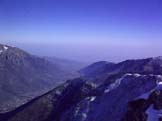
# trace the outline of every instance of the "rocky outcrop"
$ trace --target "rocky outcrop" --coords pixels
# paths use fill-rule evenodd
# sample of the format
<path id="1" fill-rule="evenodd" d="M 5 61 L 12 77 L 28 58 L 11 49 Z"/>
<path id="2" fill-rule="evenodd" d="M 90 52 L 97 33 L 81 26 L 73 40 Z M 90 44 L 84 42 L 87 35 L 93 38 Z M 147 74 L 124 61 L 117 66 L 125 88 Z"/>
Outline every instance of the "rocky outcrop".
<path id="1" fill-rule="evenodd" d="M 161 121 L 162 115 L 162 88 L 160 89 L 156 89 L 152 92 L 150 92 L 150 93 L 146 99 L 141 98 L 133 101 L 131 101 L 128 103 L 127 112 L 122 120 L 123 121 Z"/>

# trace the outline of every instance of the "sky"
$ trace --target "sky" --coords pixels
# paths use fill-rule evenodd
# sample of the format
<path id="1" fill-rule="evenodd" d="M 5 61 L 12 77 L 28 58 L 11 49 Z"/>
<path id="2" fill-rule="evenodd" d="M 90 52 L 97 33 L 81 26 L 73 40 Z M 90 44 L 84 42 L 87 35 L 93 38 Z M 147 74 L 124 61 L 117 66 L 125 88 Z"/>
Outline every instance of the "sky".
<path id="1" fill-rule="evenodd" d="M 44 56 L 55 56 L 61 58 L 73 59 L 74 60 L 91 62 L 103 60 L 112 61 L 121 61 L 127 59 L 143 58 L 162 55 L 162 0 L 0 0 L 0 43 L 3 43 L 19 47 L 33 54 Z"/>

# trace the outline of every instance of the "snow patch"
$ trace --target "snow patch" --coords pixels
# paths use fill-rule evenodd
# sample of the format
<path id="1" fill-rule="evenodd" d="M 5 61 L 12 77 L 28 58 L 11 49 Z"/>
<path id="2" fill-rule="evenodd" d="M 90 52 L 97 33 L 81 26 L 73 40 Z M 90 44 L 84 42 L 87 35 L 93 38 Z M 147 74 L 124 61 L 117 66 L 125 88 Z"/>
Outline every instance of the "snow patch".
<path id="1" fill-rule="evenodd" d="M 81 107 L 77 106 L 75 111 L 74 116 L 77 116 L 80 110 L 80 108 Z"/>
<path id="2" fill-rule="evenodd" d="M 127 76 L 132 76 L 134 74 L 128 73 L 124 74 Z"/>
<path id="3" fill-rule="evenodd" d="M 83 118 L 86 119 L 87 118 L 87 114 L 86 113 L 82 113 Z"/>
<path id="4" fill-rule="evenodd" d="M 150 92 L 146 92 L 148 93 L 145 93 L 135 99 L 140 99 L 140 98 L 144 99 L 148 99 L 148 98 L 150 94 Z"/>
<path id="5" fill-rule="evenodd" d="M 106 93 L 110 92 L 110 89 L 107 89 L 103 92 Z"/>
<path id="6" fill-rule="evenodd" d="M 79 121 L 85 121 L 86 120 L 88 115 L 87 114 L 89 113 L 90 99 L 93 97 L 89 97 L 79 103 L 78 105 L 77 103 L 77 107 L 75 109 L 74 116 L 77 121 L 79 118 Z"/>
<path id="7" fill-rule="evenodd" d="M 160 85 L 162 85 L 162 82 L 157 83 Z"/>
<path id="8" fill-rule="evenodd" d="M 162 90 L 162 82 L 158 82 L 157 86 L 156 87 L 157 90 Z"/>
<path id="9" fill-rule="evenodd" d="M 162 110 L 156 110 L 152 107 L 154 106 L 150 106 L 150 107 L 146 112 L 148 115 L 148 121 L 159 121 L 159 119 L 162 115 Z"/>
<path id="10" fill-rule="evenodd" d="M 8 50 L 8 47 L 7 46 L 3 46 L 4 50 Z"/>
<path id="11" fill-rule="evenodd" d="M 134 74 L 135 77 L 140 77 L 142 75 L 138 74 Z"/>
<path id="12" fill-rule="evenodd" d="M 97 86 L 97 84 L 87 81 L 86 83 L 87 85 L 91 85 L 91 87 L 96 88 Z"/>
<path id="13" fill-rule="evenodd" d="M 132 73 L 128 73 L 124 75 L 127 76 L 136 76 L 134 77 L 145 76 L 137 73 L 131 74 Z"/>
<path id="14" fill-rule="evenodd" d="M 65 89 L 66 88 L 69 86 L 69 83 L 66 83 L 63 85 Z"/>
<path id="15" fill-rule="evenodd" d="M 54 92 L 58 95 L 61 95 L 61 91 L 60 90 L 56 90 L 56 92 Z"/>
<path id="16" fill-rule="evenodd" d="M 161 90 L 162 90 L 162 76 L 161 75 L 157 75 L 157 84 L 156 89 Z"/>
<path id="17" fill-rule="evenodd" d="M 162 81 L 162 75 L 157 75 L 157 79 L 160 81 Z"/>
<path id="18" fill-rule="evenodd" d="M 136 73 L 134 74 L 128 73 L 123 76 L 135 76 L 136 77 L 145 76 L 147 75 L 143 75 Z"/>
<path id="19" fill-rule="evenodd" d="M 90 101 L 92 102 L 97 98 L 94 96 L 92 97 L 91 97 Z"/>
<path id="20" fill-rule="evenodd" d="M 104 91 L 104 93 L 108 93 L 109 92 L 113 89 L 118 87 L 123 79 L 126 78 L 124 77 L 128 75 L 124 75 L 124 76 L 116 80 L 114 83 L 110 84 L 111 85 L 107 87 Z"/>

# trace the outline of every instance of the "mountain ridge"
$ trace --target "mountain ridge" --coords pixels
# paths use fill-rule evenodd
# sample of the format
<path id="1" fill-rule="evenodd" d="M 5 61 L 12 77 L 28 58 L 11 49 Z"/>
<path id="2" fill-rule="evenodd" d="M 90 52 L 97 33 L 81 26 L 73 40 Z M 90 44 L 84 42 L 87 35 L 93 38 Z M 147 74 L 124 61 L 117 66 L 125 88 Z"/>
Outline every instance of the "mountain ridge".
<path id="1" fill-rule="evenodd" d="M 158 57 L 142 59 L 135 59 L 123 61 L 118 63 L 114 63 L 103 61 L 97 62 L 84 68 L 79 71 L 81 75 L 80 77 L 74 79 L 70 79 L 68 73 L 64 73 L 63 68 L 59 68 L 59 64 L 55 63 L 53 58 L 50 63 L 47 58 L 42 58 L 34 56 L 15 48 L 13 49 L 8 46 L 2 45 L 0 48 L 1 52 L 0 57 L 1 70 L 0 77 L 1 80 L 0 95 L 8 93 L 5 92 L 14 92 L 9 94 L 23 98 L 20 96 L 28 96 L 38 91 L 39 94 L 32 95 L 33 98 L 25 102 L 19 104 L 18 108 L 6 111 L 0 112 L 0 121 L 74 121 L 133 121 L 160 121 L 162 118 L 162 80 L 162 57 Z M 25 86 L 29 86 L 28 90 L 19 88 Z M 52 87 L 59 81 L 61 83 L 56 87 Z M 7 76 L 10 77 L 15 80 L 8 80 Z M 19 78 L 21 80 L 14 81 Z M 42 91 L 43 87 L 46 91 Z M 66 82 L 61 79 L 67 80 Z M 74 78 L 73 74 L 71 78 Z M 28 93 L 25 94 L 26 90 Z M 51 82 L 54 78 L 55 80 Z M 16 102 L 12 99 L 14 103 Z"/>
<path id="2" fill-rule="evenodd" d="M 77 77 L 78 75 L 73 74 L 61 68 L 56 64 L 54 64 L 43 58 L 33 55 L 30 54 L 18 48 L 6 45 L 4 45 L 0 44 L 0 96 L 0 112 L 4 112 L 13 110 L 14 108 L 19 106 L 27 102 L 33 98 L 43 94 L 44 93 L 50 90 L 61 83 L 68 79 L 72 79 L 73 77 Z"/>
<path id="3" fill-rule="evenodd" d="M 141 98 L 140 96 L 151 91 L 149 95 L 151 94 L 153 89 L 156 89 L 157 85 L 157 79 L 160 84 L 162 81 L 162 76 L 154 75 L 144 75 L 130 74 L 126 74 L 120 78 L 116 80 L 117 82 L 112 83 L 108 85 L 102 85 L 97 87 L 92 83 L 88 83 L 81 79 L 76 79 L 68 81 L 46 94 L 33 101 L 28 105 L 21 110 L 12 115 L 7 121 L 16 121 L 18 120 L 29 121 L 75 121 L 73 120 L 82 121 L 89 121 L 93 120 L 98 121 L 107 121 L 108 118 L 111 121 L 126 121 L 127 115 L 127 101 L 131 102 Z M 33 112 L 36 115 L 28 115 Z M 156 98 L 151 98 L 157 101 Z M 66 106 L 67 104 L 67 108 L 65 108 Z M 158 106 L 160 109 L 162 108 Z M 42 112 L 39 111 L 42 110 Z"/>
<path id="4" fill-rule="evenodd" d="M 157 75 L 162 73 L 162 63 L 161 56 L 157 57 L 142 59 L 133 59 L 124 61 L 117 63 L 104 62 L 104 66 L 103 63 L 94 63 L 85 68 L 81 69 L 79 72 L 81 73 L 82 77 L 89 78 L 87 79 L 93 78 L 97 78 L 106 74 L 112 75 L 120 73 L 124 74 L 125 73 L 132 73 L 149 74 L 157 74 Z M 102 71 L 100 68 L 101 65 Z"/>

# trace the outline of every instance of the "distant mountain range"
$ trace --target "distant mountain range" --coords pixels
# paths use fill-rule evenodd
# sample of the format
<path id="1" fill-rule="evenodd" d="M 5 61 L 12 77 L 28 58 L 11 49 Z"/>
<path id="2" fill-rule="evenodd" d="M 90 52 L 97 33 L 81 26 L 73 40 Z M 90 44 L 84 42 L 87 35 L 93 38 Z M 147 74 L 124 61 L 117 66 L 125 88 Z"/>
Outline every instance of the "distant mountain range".
<path id="1" fill-rule="evenodd" d="M 81 77 L 75 79 L 69 80 L 53 89 L 47 93 L 34 99 L 14 110 L 10 112 L 6 113 L 0 114 L 0 121 L 161 121 L 162 119 L 162 57 L 158 57 L 154 58 L 150 58 L 137 60 L 128 60 L 118 63 L 112 63 L 103 61 L 92 64 L 87 67 L 80 70 Z"/>
<path id="2" fill-rule="evenodd" d="M 67 60 L 61 60 L 56 58 L 48 59 L 45 58 L 32 55 L 18 48 L 0 44 L 0 112 L 2 113 L 10 111 L 18 107 L 32 99 L 43 94 L 57 86 L 62 83 L 66 80 L 71 79 L 78 76 L 77 72 L 75 71 L 80 69 L 85 65 L 82 65 L 76 62 L 71 61 Z"/>
<path id="3" fill-rule="evenodd" d="M 80 70 L 80 73 L 82 77 L 89 79 L 94 79 L 92 80 L 99 78 L 100 81 L 98 82 L 101 82 L 101 76 L 103 79 L 106 75 L 106 79 L 108 77 L 112 77 L 116 75 L 120 76 L 127 73 L 131 73 L 136 74 L 134 73 L 144 74 L 148 74 L 161 75 L 162 73 L 162 57 L 159 56 L 159 57 L 143 59 L 133 60 L 127 60 L 122 62 L 116 63 L 112 63 L 104 61 L 99 62 L 92 64 L 87 67 Z"/>

